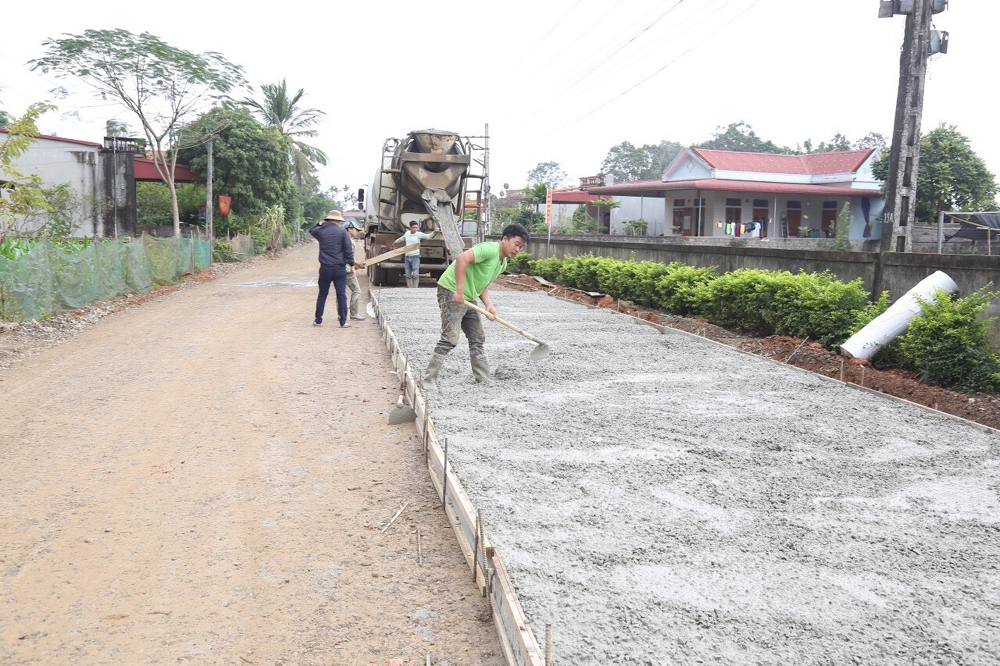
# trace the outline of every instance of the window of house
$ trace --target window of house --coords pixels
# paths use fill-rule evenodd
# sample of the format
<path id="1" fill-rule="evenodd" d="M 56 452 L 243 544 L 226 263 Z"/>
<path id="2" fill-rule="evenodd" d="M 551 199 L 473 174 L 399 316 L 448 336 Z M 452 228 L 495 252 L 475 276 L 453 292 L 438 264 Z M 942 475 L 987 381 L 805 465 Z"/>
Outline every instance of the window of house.
<path id="1" fill-rule="evenodd" d="M 726 198 L 726 207 L 741 207 L 741 200 L 738 198 Z"/>
<path id="2" fill-rule="evenodd" d="M 835 201 L 824 201 L 822 205 L 823 209 L 837 209 L 837 202 Z"/>
<path id="3" fill-rule="evenodd" d="M 683 199 L 674 199 L 673 202 L 673 206 L 683 208 L 685 205 L 685 200 Z"/>
<path id="4" fill-rule="evenodd" d="M 788 200 L 786 207 L 788 209 L 802 209 L 801 201 L 796 201 Z"/>
<path id="5" fill-rule="evenodd" d="M 768 201 L 765 199 L 753 199 L 753 207 L 756 208 L 764 208 L 764 209 L 768 208 Z"/>

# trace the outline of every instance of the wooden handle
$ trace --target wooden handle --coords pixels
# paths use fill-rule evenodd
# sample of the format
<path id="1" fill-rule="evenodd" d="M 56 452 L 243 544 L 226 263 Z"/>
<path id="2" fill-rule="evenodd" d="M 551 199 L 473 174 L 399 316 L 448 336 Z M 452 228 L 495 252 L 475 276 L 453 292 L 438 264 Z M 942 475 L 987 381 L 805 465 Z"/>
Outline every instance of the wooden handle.
<path id="1" fill-rule="evenodd" d="M 404 247 L 391 250 L 371 258 L 365 260 L 366 267 L 373 265 L 407 252 L 412 251 L 421 247 L 419 242 Z"/>
<path id="2" fill-rule="evenodd" d="M 538 344 L 545 344 L 540 340 L 513 324 L 502 319 L 501 318 L 490 313 L 486 310 L 466 300 L 465 305 L 470 308 L 482 314 L 488 318 L 516 332 L 526 338 Z"/>

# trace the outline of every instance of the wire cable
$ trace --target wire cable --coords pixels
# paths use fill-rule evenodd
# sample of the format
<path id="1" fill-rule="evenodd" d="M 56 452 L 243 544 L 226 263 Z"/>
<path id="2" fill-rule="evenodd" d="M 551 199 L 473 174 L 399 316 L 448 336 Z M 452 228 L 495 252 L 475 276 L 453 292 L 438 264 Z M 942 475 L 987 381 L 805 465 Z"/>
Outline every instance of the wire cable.
<path id="1" fill-rule="evenodd" d="M 530 50 L 524 54 L 520 60 L 514 65 L 513 69 L 517 69 L 534 50 L 538 48 L 545 40 L 576 8 L 584 0 L 577 0 L 577 1 L 551 29 L 542 36 Z"/>
<path id="2" fill-rule="evenodd" d="M 762 0 L 754 0 L 752 4 L 714 31 L 708 35 L 700 42 L 690 47 L 672 60 L 635 84 L 604 103 L 572 121 L 571 121 L 541 136 L 548 136 L 558 131 L 575 124 L 611 104 L 650 80 L 692 51 L 703 45 L 707 40 L 731 24 L 759 3 Z"/>

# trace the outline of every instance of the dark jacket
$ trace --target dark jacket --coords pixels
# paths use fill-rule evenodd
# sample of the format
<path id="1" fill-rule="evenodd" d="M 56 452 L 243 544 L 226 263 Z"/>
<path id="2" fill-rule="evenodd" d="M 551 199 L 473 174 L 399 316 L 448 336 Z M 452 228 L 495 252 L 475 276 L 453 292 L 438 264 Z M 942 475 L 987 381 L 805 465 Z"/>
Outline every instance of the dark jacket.
<path id="1" fill-rule="evenodd" d="M 331 222 L 325 222 L 310 228 L 309 233 L 319 241 L 320 248 L 319 253 L 319 261 L 322 268 L 343 268 L 354 263 L 354 250 L 352 241 L 347 231 L 335 223 Z"/>

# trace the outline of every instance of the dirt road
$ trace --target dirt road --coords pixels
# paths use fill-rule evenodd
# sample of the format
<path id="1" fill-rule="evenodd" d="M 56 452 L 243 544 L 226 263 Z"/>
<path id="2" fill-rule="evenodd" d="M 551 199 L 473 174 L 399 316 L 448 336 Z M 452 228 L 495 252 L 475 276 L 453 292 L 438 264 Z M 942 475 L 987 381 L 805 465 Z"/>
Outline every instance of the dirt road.
<path id="1" fill-rule="evenodd" d="M 377 327 L 369 320 L 341 330 L 332 315 L 323 327 L 311 327 L 316 247 L 310 244 L 213 281 L 191 285 L 85 327 L 78 336 L 0 371 L 0 663 L 385 664 L 391 659 L 471 664 L 503 663 L 486 601 L 479 597 L 431 486 L 412 425 L 386 425 L 397 389 Z M 381 531 L 403 503 L 409 502 L 397 520 Z M 417 531 L 421 536 L 423 564 L 417 562 Z"/>

